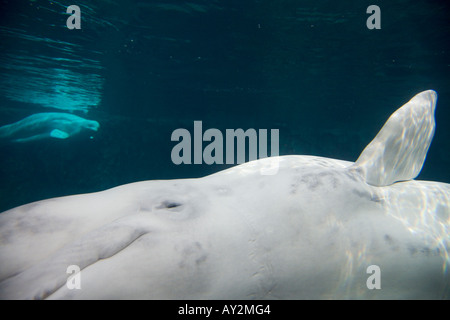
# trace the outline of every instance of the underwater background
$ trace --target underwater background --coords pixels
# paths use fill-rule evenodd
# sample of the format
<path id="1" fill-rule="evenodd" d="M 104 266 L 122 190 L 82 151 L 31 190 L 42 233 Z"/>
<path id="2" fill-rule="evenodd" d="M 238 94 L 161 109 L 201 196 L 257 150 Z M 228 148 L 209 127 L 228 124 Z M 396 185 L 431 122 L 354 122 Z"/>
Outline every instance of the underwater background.
<path id="1" fill-rule="evenodd" d="M 0 212 L 30 202 L 54 197 L 99 191 L 127 183 L 145 180 L 201 177 L 227 168 L 232 165 L 204 164 L 174 165 L 170 153 L 177 142 L 171 141 L 171 133 L 178 128 L 185 128 L 193 134 L 193 121 L 202 121 L 204 129 L 279 129 L 279 154 L 319 155 L 354 162 L 363 149 L 375 136 L 392 112 L 423 90 L 435 89 L 439 96 L 436 111 L 436 133 L 419 179 L 450 183 L 450 152 L 450 5 L 449 1 L 401 0 L 382 1 L 348 0 L 344 1 L 312 0 L 195 0 L 186 1 L 90 0 L 50 1 L 0 0 L 0 126 L 11 124 L 36 113 L 49 112 L 69 113 L 100 123 L 98 131 L 85 131 L 67 139 L 45 139 L 19 143 L 0 137 Z M 68 30 L 66 8 L 77 4 L 81 10 L 81 29 Z M 366 11 L 370 5 L 378 5 L 381 11 L 381 29 L 369 30 L 365 24 L 370 15 Z"/>

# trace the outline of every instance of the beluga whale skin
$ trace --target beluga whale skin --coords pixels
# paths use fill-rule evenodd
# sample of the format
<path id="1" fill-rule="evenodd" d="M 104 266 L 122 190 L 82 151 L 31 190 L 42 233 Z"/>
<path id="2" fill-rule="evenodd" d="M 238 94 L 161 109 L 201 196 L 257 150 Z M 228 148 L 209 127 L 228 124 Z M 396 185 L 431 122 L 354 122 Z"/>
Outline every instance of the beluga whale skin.
<path id="1" fill-rule="evenodd" d="M 418 94 L 394 113 L 355 162 L 312 156 L 295 155 L 265 158 L 245 163 L 202 178 L 138 182 L 95 193 L 50 199 L 21 206 L 0 214 L 0 298 L 5 299 L 444 299 L 449 297 L 449 204 L 450 184 L 415 180 L 425 160 L 435 129 L 434 113 L 437 100 L 436 92 L 429 90 Z M 263 169 L 274 165 L 278 168 L 270 174 L 263 174 Z"/>

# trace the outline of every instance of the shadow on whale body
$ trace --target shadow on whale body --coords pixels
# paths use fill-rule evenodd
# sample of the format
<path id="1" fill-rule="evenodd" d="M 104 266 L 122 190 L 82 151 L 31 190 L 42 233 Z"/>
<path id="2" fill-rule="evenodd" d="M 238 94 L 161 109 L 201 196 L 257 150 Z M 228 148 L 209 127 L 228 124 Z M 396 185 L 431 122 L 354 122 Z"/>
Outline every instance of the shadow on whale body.
<path id="1" fill-rule="evenodd" d="M 93 120 L 88 120 L 72 114 L 66 113 L 38 113 L 27 117 L 17 122 L 0 127 L 0 139 L 6 139 L 13 142 L 26 142 L 40 140 L 48 138 L 65 139 L 78 134 L 84 129 L 95 131 L 97 131 L 100 126 L 98 122 Z"/>
<path id="2" fill-rule="evenodd" d="M 419 174 L 434 133 L 434 111 L 438 94 L 431 90 L 418 94 L 393 114 L 355 163 L 314 156 L 283 156 L 252 161 L 202 178 L 137 182 L 96 193 L 45 200 L 18 207 L 0 214 L 0 298 L 5 299 L 379 299 L 436 299 L 449 297 L 448 253 L 450 184 L 413 180 Z M 75 266 L 81 271 L 74 275 L 79 281 L 78 289 L 68 284 L 68 268 Z M 275 175 L 263 175 L 259 170 L 274 162 L 279 166 Z M 378 270 L 376 286 L 372 286 L 370 270 Z"/>

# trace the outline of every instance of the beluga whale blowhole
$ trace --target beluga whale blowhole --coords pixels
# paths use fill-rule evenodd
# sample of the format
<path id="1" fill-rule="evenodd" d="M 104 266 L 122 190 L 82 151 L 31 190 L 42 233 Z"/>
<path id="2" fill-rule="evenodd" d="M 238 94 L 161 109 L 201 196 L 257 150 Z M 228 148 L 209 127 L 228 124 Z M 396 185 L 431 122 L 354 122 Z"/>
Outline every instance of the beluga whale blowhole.
<path id="1" fill-rule="evenodd" d="M 450 185 L 445 183 L 415 180 L 422 167 L 435 130 L 434 112 L 437 100 L 437 93 L 430 89 L 416 95 L 393 114 L 355 162 L 312 156 L 292 155 L 266 158 L 248 162 L 202 178 L 136 182 L 100 192 L 45 200 L 21 206 L 0 214 L 0 299 L 13 299 L 447 299 L 450 293 L 449 262 Z M 274 162 L 279 166 L 276 174 L 264 175 L 260 170 Z M 77 271 L 68 275 L 68 269 Z"/>

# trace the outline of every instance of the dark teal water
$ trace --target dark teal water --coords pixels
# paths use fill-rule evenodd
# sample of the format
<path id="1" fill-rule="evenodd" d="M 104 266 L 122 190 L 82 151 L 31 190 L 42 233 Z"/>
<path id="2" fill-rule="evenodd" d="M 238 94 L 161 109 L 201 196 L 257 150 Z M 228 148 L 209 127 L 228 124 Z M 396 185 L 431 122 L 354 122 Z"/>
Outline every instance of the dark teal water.
<path id="1" fill-rule="evenodd" d="M 176 128 L 185 128 L 193 132 L 193 120 L 202 120 L 204 128 L 280 129 L 280 154 L 309 154 L 353 161 L 376 134 L 390 114 L 421 90 L 435 89 L 439 95 L 436 117 L 437 130 L 419 179 L 450 182 L 449 124 L 450 102 L 450 4 L 445 1 L 366 1 L 362 0 L 330 1 L 241 0 L 141 1 L 136 0 L 56 1 L 0 0 L 0 126 L 17 121 L 37 112 L 67 112 L 98 121 L 101 126 L 98 132 L 81 134 L 66 140 L 50 139 L 25 143 L 0 142 L 0 211 L 33 201 L 57 196 L 98 191 L 126 183 L 144 180 L 199 177 L 224 169 L 228 165 L 173 165 L 170 153 L 175 144 L 169 137 Z M 66 26 L 66 7 L 73 4 L 81 7 L 81 30 L 69 30 Z M 377 4 L 381 10 L 381 30 L 369 30 L 366 26 L 367 6 Z"/>

